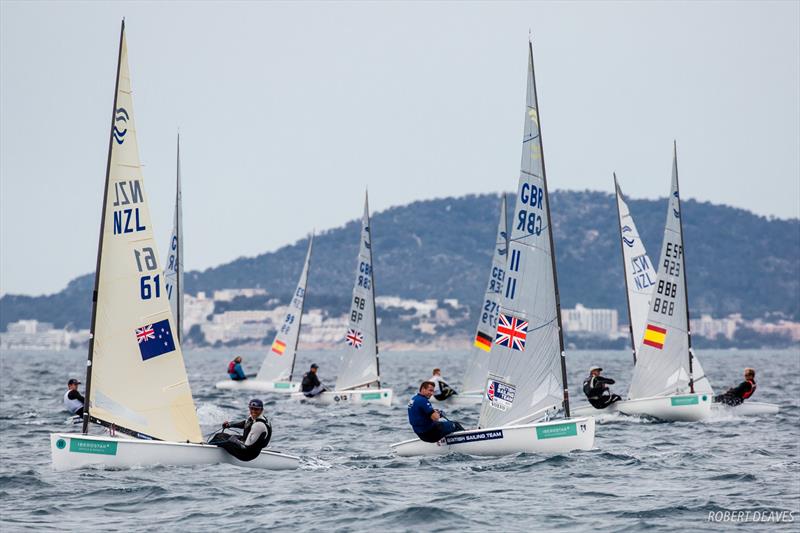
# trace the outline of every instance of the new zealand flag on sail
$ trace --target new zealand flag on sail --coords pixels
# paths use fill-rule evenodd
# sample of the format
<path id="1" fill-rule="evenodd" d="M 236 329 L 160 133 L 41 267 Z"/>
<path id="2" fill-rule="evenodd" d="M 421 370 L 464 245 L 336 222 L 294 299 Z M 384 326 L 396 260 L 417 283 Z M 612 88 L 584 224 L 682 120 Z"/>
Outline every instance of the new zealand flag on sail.
<path id="1" fill-rule="evenodd" d="M 144 326 L 135 330 L 135 334 L 138 342 L 141 356 L 143 361 L 174 351 L 176 349 L 174 338 L 171 331 L 168 318 L 156 323 Z"/>

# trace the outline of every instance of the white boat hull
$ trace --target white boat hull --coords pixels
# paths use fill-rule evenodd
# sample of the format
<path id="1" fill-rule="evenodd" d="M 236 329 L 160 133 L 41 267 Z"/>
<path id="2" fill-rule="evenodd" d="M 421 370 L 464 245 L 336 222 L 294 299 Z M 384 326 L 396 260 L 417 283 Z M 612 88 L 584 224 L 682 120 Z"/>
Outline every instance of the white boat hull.
<path id="1" fill-rule="evenodd" d="M 431 404 L 439 406 L 464 406 L 477 405 L 481 404 L 483 397 L 483 393 L 479 392 L 473 393 L 461 393 L 451 396 L 443 401 L 437 400 L 433 397 L 430 398 Z"/>
<path id="2" fill-rule="evenodd" d="M 424 442 L 419 439 L 413 439 L 390 445 L 401 456 L 444 455 L 450 453 L 460 453 L 481 456 L 497 456 L 520 453 L 564 453 L 575 450 L 588 450 L 593 447 L 595 434 L 595 419 L 590 417 L 582 417 L 523 425 L 500 427 L 455 432 L 435 443 Z"/>
<path id="3" fill-rule="evenodd" d="M 260 392 L 282 393 L 287 394 L 293 393 L 299 391 L 300 387 L 300 382 L 281 382 L 263 381 L 251 378 L 244 380 L 226 380 L 215 383 L 215 388 L 225 390 L 248 390 Z"/>
<path id="4" fill-rule="evenodd" d="M 618 414 L 617 403 L 619 402 L 616 402 L 603 409 L 598 409 L 589 404 L 582 405 L 574 407 L 570 405 L 570 414 L 574 417 L 580 417 L 587 416 L 596 417 L 606 415 L 613 415 Z"/>
<path id="5" fill-rule="evenodd" d="M 375 405 L 390 406 L 393 398 L 393 393 L 392 389 L 380 388 L 382 389 L 358 389 L 338 391 L 326 391 L 316 396 L 309 398 L 305 396 L 302 392 L 296 392 L 291 395 L 291 399 L 326 405 L 334 405 L 338 404 L 355 405 Z"/>
<path id="6" fill-rule="evenodd" d="M 647 416 L 666 421 L 698 421 L 708 418 L 711 414 L 712 397 L 705 393 L 665 396 L 620 401 L 615 403 L 619 412 L 631 416 Z"/>
<path id="7" fill-rule="evenodd" d="M 286 470 L 299 468 L 300 457 L 264 450 L 256 459 L 246 462 L 238 460 L 219 447 L 203 444 L 181 443 L 67 433 L 55 433 L 50 435 L 52 463 L 54 470 L 61 471 L 76 469 L 91 466 L 101 466 L 113 468 L 129 468 L 135 466 L 147 466 L 160 465 L 183 466 L 225 463 L 244 467 L 274 470 Z"/>
<path id="8" fill-rule="evenodd" d="M 779 405 L 760 402 L 752 402 L 747 401 L 737 406 L 731 406 L 720 403 L 712 403 L 712 416 L 720 415 L 743 416 L 769 415 L 776 414 L 780 411 Z"/>

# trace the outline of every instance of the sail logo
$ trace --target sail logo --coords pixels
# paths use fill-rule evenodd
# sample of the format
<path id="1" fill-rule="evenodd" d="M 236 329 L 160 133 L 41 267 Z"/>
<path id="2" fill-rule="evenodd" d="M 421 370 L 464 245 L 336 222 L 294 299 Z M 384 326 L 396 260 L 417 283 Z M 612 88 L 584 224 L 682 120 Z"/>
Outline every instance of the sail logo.
<path id="1" fill-rule="evenodd" d="M 348 331 L 345 340 L 348 345 L 356 349 L 360 349 L 363 344 L 363 334 L 360 332 L 353 329 L 348 329 Z"/>
<path id="2" fill-rule="evenodd" d="M 502 314 L 499 314 L 499 321 L 496 333 L 495 344 L 519 351 L 524 351 L 527 334 L 528 322 L 513 316 Z"/>
<path id="3" fill-rule="evenodd" d="M 494 379 L 490 379 L 487 388 L 487 397 L 492 407 L 501 411 L 506 411 L 512 407 L 516 392 L 516 388 L 512 385 Z"/>
<path id="4" fill-rule="evenodd" d="M 622 237 L 623 242 L 629 247 L 633 247 L 634 243 L 635 243 L 635 239 L 631 238 L 628 238 L 624 235 Z M 632 232 L 632 228 L 631 227 L 626 225 L 622 228 L 622 232 L 623 234 L 625 233 Z"/>
<path id="5" fill-rule="evenodd" d="M 127 123 L 129 119 L 129 116 L 127 112 L 124 108 L 120 107 L 115 111 L 115 120 L 112 132 L 114 138 L 119 145 L 123 144 L 125 136 L 127 132 Z"/>
<path id="6" fill-rule="evenodd" d="M 500 235 L 500 236 L 503 240 L 503 247 L 498 248 L 497 250 L 498 254 L 502 256 L 507 254 L 508 252 L 508 248 L 507 243 L 508 237 L 507 232 L 501 230 Z"/>
<path id="7" fill-rule="evenodd" d="M 678 209 L 674 208 L 673 209 L 673 213 L 675 218 L 680 218 L 680 213 Z M 679 200 L 679 196 L 678 191 L 674 191 L 673 196 L 677 199 L 675 200 Z"/>

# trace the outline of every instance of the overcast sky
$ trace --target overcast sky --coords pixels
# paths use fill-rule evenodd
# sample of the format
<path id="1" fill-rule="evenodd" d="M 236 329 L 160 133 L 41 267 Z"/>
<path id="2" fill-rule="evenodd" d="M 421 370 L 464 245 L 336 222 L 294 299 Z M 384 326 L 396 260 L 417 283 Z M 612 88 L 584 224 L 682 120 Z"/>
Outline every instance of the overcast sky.
<path id="1" fill-rule="evenodd" d="M 311 3 L 4 2 L 0 3 L 0 209 L 0 292 L 38 294 L 60 291 L 71 278 L 94 270 L 113 93 L 120 19 L 125 16 L 137 130 L 154 225 L 162 251 L 166 246 L 173 218 L 176 130 L 181 129 L 186 269 L 201 269 L 275 249 L 302 237 L 313 228 L 328 229 L 360 216 L 364 188 L 368 185 L 373 211 L 428 198 L 516 189 L 523 122 L 528 31 L 533 33 L 542 128 L 550 188 L 612 191 L 612 171 L 616 171 L 627 196 L 652 198 L 667 195 L 673 139 L 677 139 L 683 197 L 731 205 L 779 218 L 800 217 L 800 2 L 767 2 Z"/>

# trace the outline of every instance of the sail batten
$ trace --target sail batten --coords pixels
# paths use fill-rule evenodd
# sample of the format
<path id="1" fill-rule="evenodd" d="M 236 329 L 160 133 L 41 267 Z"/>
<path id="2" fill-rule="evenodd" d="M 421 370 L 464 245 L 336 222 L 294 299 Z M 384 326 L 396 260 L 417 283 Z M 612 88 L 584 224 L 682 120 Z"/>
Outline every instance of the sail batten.
<path id="1" fill-rule="evenodd" d="M 564 405 L 566 411 L 565 378 L 557 286 L 546 179 L 533 64 L 532 46 L 529 46 L 528 78 L 520 173 L 505 269 L 505 281 L 501 296 L 497 328 L 488 368 L 492 375 L 485 385 L 479 427 L 498 427 L 521 419 L 554 405 Z"/>
<path id="2" fill-rule="evenodd" d="M 256 379 L 260 381 L 270 381 L 275 382 L 292 380 L 292 376 L 301 327 L 307 284 L 308 275 L 312 254 L 314 236 L 309 237 L 309 243 L 302 271 L 282 324 L 280 325 L 267 354 L 259 370 Z"/>
<path id="3" fill-rule="evenodd" d="M 202 437 L 178 339 L 177 328 L 165 287 L 164 271 L 159 261 L 141 169 L 131 94 L 126 42 L 123 23 L 121 37 L 116 91 L 109 152 L 98 258 L 87 381 L 88 420 L 94 418 L 159 440 L 201 442 Z"/>
<path id="4" fill-rule="evenodd" d="M 343 353 L 335 390 L 343 390 L 361 387 L 375 383 L 379 388 L 380 378 L 378 363 L 377 324 L 373 278 L 372 247 L 373 240 L 370 224 L 368 198 L 365 198 L 364 210 L 361 223 L 360 242 L 355 279 L 351 301 L 348 329 L 343 340 Z"/>

